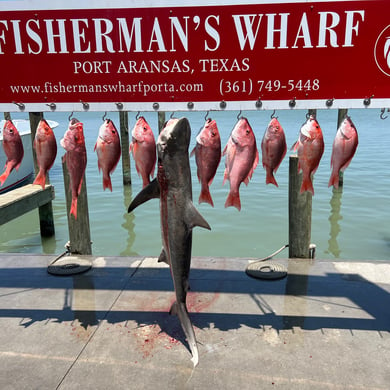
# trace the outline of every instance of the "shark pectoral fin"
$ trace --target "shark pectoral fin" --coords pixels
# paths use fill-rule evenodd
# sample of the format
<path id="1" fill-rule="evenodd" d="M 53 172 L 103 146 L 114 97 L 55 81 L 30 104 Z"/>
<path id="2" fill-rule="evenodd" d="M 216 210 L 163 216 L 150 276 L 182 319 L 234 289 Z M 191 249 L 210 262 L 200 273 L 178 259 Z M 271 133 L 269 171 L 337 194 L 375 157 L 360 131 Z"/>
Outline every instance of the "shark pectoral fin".
<path id="1" fill-rule="evenodd" d="M 211 227 L 195 207 L 192 202 L 189 202 L 186 211 L 185 217 L 185 221 L 189 229 L 191 229 L 196 226 L 202 227 L 211 230 Z"/>
<path id="2" fill-rule="evenodd" d="M 163 262 L 169 265 L 169 262 L 167 257 L 166 252 L 163 248 L 159 256 L 158 261 L 159 262 Z"/>
<path id="3" fill-rule="evenodd" d="M 177 315 L 177 302 L 175 301 L 172 305 L 169 311 L 169 314 L 172 315 Z"/>
<path id="4" fill-rule="evenodd" d="M 132 211 L 138 206 L 142 204 L 151 199 L 158 198 L 160 197 L 160 188 L 157 179 L 154 179 L 153 181 L 149 183 L 146 187 L 141 190 L 133 200 L 129 206 L 128 210 L 129 214 Z"/>

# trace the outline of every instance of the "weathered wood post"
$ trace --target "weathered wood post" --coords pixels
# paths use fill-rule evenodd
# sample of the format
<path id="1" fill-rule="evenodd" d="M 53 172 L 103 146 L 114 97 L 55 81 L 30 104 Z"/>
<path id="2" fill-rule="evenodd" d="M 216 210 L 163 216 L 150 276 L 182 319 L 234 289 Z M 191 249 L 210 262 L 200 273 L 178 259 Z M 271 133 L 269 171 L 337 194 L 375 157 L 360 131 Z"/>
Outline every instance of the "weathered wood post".
<path id="1" fill-rule="evenodd" d="M 77 220 L 70 213 L 71 204 L 72 198 L 70 186 L 70 177 L 65 161 L 62 162 L 63 171 L 66 200 L 70 249 L 70 253 L 75 254 L 88 255 L 92 254 L 90 230 L 88 204 L 87 197 L 86 178 L 84 174 L 80 193 L 77 202 Z"/>
<path id="2" fill-rule="evenodd" d="M 39 207 L 40 232 L 42 237 L 49 237 L 55 234 L 54 222 L 53 207 L 51 201 Z M 43 113 L 30 112 L 29 115 L 31 134 L 32 145 L 33 145 L 38 124 L 43 117 Z M 33 147 L 33 155 L 35 176 L 38 174 L 39 168 L 37 161 L 35 149 Z M 49 176 L 47 173 L 46 180 L 46 184 L 49 184 Z"/>
<path id="3" fill-rule="evenodd" d="M 123 183 L 125 185 L 131 185 L 131 168 L 130 164 L 129 143 L 128 117 L 128 111 L 119 111 L 120 127 L 121 147 L 122 161 Z"/>
<path id="4" fill-rule="evenodd" d="M 77 219 L 72 215 L 70 213 L 72 199 L 72 195 L 70 185 L 70 177 L 67 165 L 64 157 L 62 157 L 62 162 L 64 183 L 66 199 L 66 203 L 69 235 L 70 247 L 70 253 L 75 254 L 88 255 L 92 254 L 90 230 L 88 205 L 86 181 L 86 174 L 83 175 L 81 189 L 77 201 Z M 71 120 L 77 122 L 77 119 L 74 118 Z"/>
<path id="5" fill-rule="evenodd" d="M 289 158 L 289 258 L 310 258 L 310 252 L 311 230 L 312 206 L 312 195 L 308 190 L 301 194 L 300 190 L 302 183 L 302 174 L 298 174 L 298 157 L 294 155 Z M 308 111 L 308 115 L 316 116 L 316 110 L 310 109 Z"/>
<path id="6" fill-rule="evenodd" d="M 165 116 L 165 112 L 161 111 L 159 111 L 158 114 L 158 129 L 159 133 L 161 132 L 163 128 L 166 121 Z"/>
<path id="7" fill-rule="evenodd" d="M 310 258 L 311 225 L 312 205 L 312 195 L 308 190 L 301 194 L 300 190 L 302 182 L 302 174 L 298 174 L 298 157 L 294 155 L 289 158 L 289 258 Z"/>

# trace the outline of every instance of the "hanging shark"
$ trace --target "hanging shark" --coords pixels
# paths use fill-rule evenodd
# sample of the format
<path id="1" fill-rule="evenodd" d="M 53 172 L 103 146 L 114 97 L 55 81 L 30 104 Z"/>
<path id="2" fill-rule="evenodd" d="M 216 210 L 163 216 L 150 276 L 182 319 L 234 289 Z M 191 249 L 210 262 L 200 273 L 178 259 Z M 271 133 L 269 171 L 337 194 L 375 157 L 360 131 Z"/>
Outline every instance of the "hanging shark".
<path id="1" fill-rule="evenodd" d="M 186 118 L 172 118 L 165 125 L 158 138 L 157 144 L 158 164 L 158 170 L 157 177 L 136 196 L 127 210 L 131 212 L 138 206 L 152 198 L 159 198 L 163 249 L 159 257 L 159 261 L 163 261 L 170 265 L 171 274 L 173 281 L 176 296 L 176 300 L 172 306 L 170 312 L 177 315 L 187 339 L 192 355 L 192 361 L 195 368 L 199 359 L 197 345 L 194 330 L 187 311 L 186 302 L 187 291 L 189 290 L 189 279 L 192 243 L 192 230 L 196 225 L 211 230 L 210 226 L 197 210 L 192 201 L 192 184 L 188 150 L 191 136 L 190 124 Z"/>

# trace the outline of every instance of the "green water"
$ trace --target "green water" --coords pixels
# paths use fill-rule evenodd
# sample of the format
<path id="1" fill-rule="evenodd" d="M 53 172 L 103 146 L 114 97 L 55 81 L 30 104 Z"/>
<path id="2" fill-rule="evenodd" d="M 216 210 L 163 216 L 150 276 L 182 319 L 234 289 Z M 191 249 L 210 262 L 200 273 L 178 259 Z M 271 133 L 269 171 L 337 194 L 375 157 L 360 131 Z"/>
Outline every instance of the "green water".
<path id="1" fill-rule="evenodd" d="M 324 134 L 325 151 L 314 179 L 315 194 L 313 198 L 312 231 L 311 241 L 317 245 L 316 258 L 361 260 L 390 260 L 390 118 L 384 121 L 379 118 L 380 110 L 349 110 L 359 134 L 359 144 L 356 154 L 344 176 L 344 186 L 342 192 L 335 192 L 327 186 L 330 174 L 330 159 L 333 141 L 337 128 L 337 110 L 318 110 L 317 117 Z M 288 152 L 276 175 L 279 186 L 265 185 L 265 172 L 260 162 L 248 186 L 242 184 L 240 188 L 242 211 L 223 207 L 230 187 L 228 182 L 223 186 L 224 159 L 223 157 L 210 191 L 216 207 L 197 203 L 200 188 L 196 175 L 195 159 L 191 158 L 194 203 L 212 227 L 210 231 L 195 227 L 193 237 L 193 256 L 265 257 L 288 242 L 288 156 Z M 98 171 L 96 154 L 93 149 L 102 120 L 103 113 L 76 113 L 76 117 L 83 122 L 88 154 L 86 177 L 93 255 L 135 255 L 158 256 L 161 249 L 161 239 L 158 200 L 151 201 L 139 207 L 131 214 L 127 214 L 127 208 L 133 196 L 140 191 L 142 183 L 136 172 L 133 159 L 131 165 L 132 186 L 122 186 L 121 161 L 112 176 L 113 192 L 102 190 L 102 178 Z M 60 125 L 55 129 L 58 145 L 58 155 L 50 174 L 51 183 L 55 186 L 56 198 L 53 202 L 56 236 L 42 241 L 39 232 L 38 212 L 34 211 L 0 227 L 0 252 L 50 253 L 57 254 L 64 251 L 64 246 L 68 239 L 68 232 L 61 158 L 64 152 L 59 142 L 67 128 L 69 113 L 48 113 L 45 118 L 57 121 Z M 296 141 L 300 127 L 305 120 L 305 111 L 284 110 L 276 113 L 285 131 L 288 148 Z M 209 116 L 218 122 L 223 148 L 237 119 L 237 112 L 212 112 Z M 259 149 L 265 129 L 270 119 L 271 112 L 243 112 L 255 132 Z M 190 150 L 195 146 L 195 138 L 204 121 L 205 113 L 183 113 L 175 113 L 175 117 L 188 116 L 192 130 L 192 139 Z M 144 113 L 157 138 L 157 113 Z M 108 113 L 110 117 L 119 129 L 119 113 Z M 134 126 L 136 113 L 129 113 L 129 131 Z M 278 257 L 288 257 L 287 249 Z"/>

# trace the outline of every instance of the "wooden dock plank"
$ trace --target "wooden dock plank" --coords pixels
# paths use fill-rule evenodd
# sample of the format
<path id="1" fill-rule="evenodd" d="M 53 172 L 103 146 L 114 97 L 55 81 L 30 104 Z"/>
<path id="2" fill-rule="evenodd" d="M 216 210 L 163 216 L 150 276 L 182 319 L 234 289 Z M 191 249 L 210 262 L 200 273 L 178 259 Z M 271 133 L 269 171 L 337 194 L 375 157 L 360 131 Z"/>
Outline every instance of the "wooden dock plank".
<path id="1" fill-rule="evenodd" d="M 42 206 L 52 201 L 55 197 L 54 188 L 52 185 L 46 185 L 44 190 L 43 188 L 37 185 L 29 184 L 16 189 L 15 189 L 4 194 L 0 195 L 0 225 L 8 222 L 34 209 Z"/>

